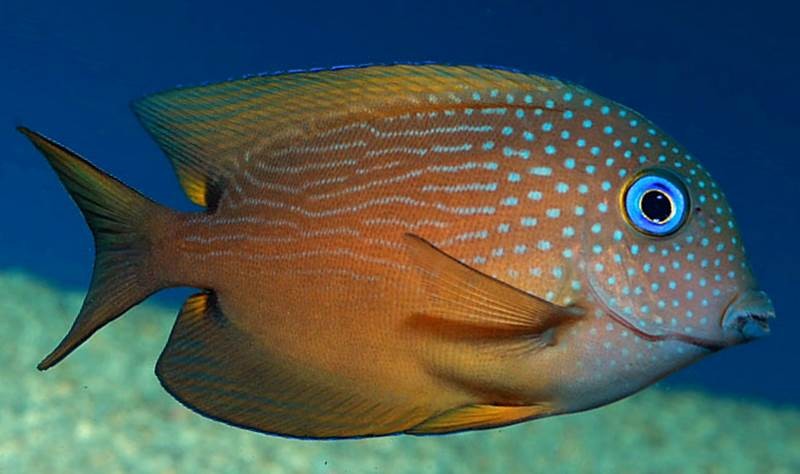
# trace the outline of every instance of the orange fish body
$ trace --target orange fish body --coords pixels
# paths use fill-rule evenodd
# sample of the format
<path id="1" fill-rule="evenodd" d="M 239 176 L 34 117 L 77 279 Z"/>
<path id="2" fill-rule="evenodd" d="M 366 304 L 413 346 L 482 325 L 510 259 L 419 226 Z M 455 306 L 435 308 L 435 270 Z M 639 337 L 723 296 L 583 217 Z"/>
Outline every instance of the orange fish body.
<path id="1" fill-rule="evenodd" d="M 71 332 L 39 367 L 51 367 L 103 325 L 159 288 L 188 285 L 204 290 L 186 302 L 155 371 L 166 389 L 189 407 L 222 421 L 260 431 L 298 437 L 348 437 L 399 433 L 439 433 L 491 427 L 599 406 L 627 395 L 710 352 L 763 335 L 773 311 L 766 294 L 756 290 L 730 210 L 710 176 L 682 148 L 637 113 L 574 85 L 514 72 L 468 67 L 398 65 L 270 76 L 162 93 L 134 103 L 135 112 L 172 160 L 185 191 L 205 211 L 182 214 L 158 206 L 49 140 L 23 129 L 48 158 L 83 211 L 95 235 L 98 253 L 91 290 Z"/>

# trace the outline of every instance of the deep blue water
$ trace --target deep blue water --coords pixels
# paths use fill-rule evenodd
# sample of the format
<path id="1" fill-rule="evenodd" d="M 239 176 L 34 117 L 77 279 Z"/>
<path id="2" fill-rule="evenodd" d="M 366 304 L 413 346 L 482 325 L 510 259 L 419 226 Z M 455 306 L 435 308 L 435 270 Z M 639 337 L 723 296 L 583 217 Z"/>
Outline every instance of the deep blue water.
<path id="1" fill-rule="evenodd" d="M 189 207 L 166 160 L 128 110 L 129 100 L 176 85 L 215 81 L 259 72 L 371 62 L 424 61 L 495 64 L 552 75 L 579 83 L 644 113 L 690 149 L 718 179 L 735 208 L 757 277 L 776 302 L 778 318 L 768 339 L 722 352 L 672 376 L 667 383 L 701 386 L 709 390 L 800 404 L 798 335 L 800 322 L 793 305 L 800 283 L 800 213 L 798 209 L 800 102 L 798 95 L 800 32 L 788 2 L 615 2 L 612 7 L 602 2 L 476 1 L 331 3 L 204 1 L 80 2 L 0 1 L 0 200 L 4 216 L 0 228 L 0 267 L 22 268 L 69 287 L 85 288 L 92 262 L 92 241 L 78 212 L 42 159 L 13 127 L 22 123 L 56 138 L 158 201 L 184 210 Z"/>

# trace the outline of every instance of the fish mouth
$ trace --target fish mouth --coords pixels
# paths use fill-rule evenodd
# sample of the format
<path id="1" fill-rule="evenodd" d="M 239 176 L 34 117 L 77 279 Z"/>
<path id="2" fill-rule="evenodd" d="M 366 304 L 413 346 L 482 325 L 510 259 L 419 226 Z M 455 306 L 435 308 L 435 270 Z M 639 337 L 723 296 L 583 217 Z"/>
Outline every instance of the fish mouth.
<path id="1" fill-rule="evenodd" d="M 655 342 L 660 341 L 676 341 L 684 343 L 713 352 L 735 345 L 765 336 L 769 333 L 769 321 L 775 317 L 774 309 L 768 296 L 763 291 L 749 290 L 735 296 L 724 311 L 721 321 L 723 336 L 718 340 L 698 337 L 683 333 L 667 332 L 657 334 L 645 331 L 609 306 L 600 295 L 595 286 L 595 282 L 590 278 L 589 286 L 596 299 L 603 307 L 610 318 L 642 339 Z"/>
<path id="2" fill-rule="evenodd" d="M 775 312 L 774 307 L 769 297 L 765 292 L 757 290 L 749 290 L 739 294 L 730 302 L 723 315 L 721 322 L 722 328 L 729 338 L 743 342 L 763 337 L 770 333 L 769 321 L 775 318 Z"/>
<path id="3" fill-rule="evenodd" d="M 713 352 L 728 347 L 763 337 L 770 333 L 769 322 L 775 318 L 775 310 L 769 297 L 765 292 L 758 290 L 749 290 L 736 295 L 728 305 L 721 318 L 722 336 L 721 340 L 713 340 L 680 333 L 669 332 L 661 334 L 655 334 L 649 333 L 639 328 L 604 303 L 602 303 L 611 318 L 630 330 L 641 338 L 652 341 L 660 341 L 673 340 L 693 345 Z"/>
<path id="4" fill-rule="evenodd" d="M 704 338 L 681 333 L 668 332 L 661 334 L 655 334 L 647 332 L 637 327 L 624 317 L 604 304 L 604 306 L 608 314 L 613 320 L 626 328 L 639 337 L 646 340 L 655 342 L 660 341 L 676 341 L 685 343 L 706 350 L 713 352 L 718 351 L 731 345 L 731 343 L 716 341 Z"/>

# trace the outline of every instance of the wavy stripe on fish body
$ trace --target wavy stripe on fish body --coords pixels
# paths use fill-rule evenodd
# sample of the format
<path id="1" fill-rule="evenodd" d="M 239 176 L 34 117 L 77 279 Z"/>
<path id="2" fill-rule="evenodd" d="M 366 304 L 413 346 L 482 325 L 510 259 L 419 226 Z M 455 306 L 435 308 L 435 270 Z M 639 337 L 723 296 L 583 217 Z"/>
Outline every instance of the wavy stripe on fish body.
<path id="1" fill-rule="evenodd" d="M 326 186 L 335 190 L 322 194 L 305 194 L 302 200 L 328 199 L 337 195 L 352 195 L 339 206 L 297 206 L 279 192 L 274 199 L 261 197 L 271 195 L 252 189 L 247 195 L 260 197 L 255 201 L 275 207 L 287 206 L 299 213 L 307 212 L 311 216 L 333 215 L 339 217 L 350 210 L 369 213 L 369 208 L 382 202 L 376 195 L 388 199 L 388 203 L 404 203 L 446 211 L 490 214 L 524 199 L 535 199 L 549 187 L 556 186 L 554 193 L 566 194 L 569 185 L 564 182 L 548 183 L 558 177 L 537 175 L 552 172 L 553 166 L 532 166 L 535 162 L 553 163 L 559 158 L 547 156 L 552 141 L 536 140 L 535 134 L 544 135 L 548 120 L 535 118 L 546 114 L 543 110 L 529 106 L 520 108 L 494 107 L 406 115 L 401 119 L 394 117 L 379 121 L 380 127 L 362 123 L 346 125 L 319 134 L 321 142 L 281 148 L 266 153 L 267 159 L 291 154 L 291 165 L 266 164 L 266 159 L 259 160 L 253 172 L 246 170 L 247 175 L 268 174 L 292 194 L 309 190 L 309 177 L 322 170 L 343 169 L 341 174 L 316 179 L 350 184 L 347 186 Z M 391 139 L 388 150 L 408 149 L 426 150 L 446 156 L 407 159 L 392 168 L 393 174 L 367 180 L 354 175 L 366 169 L 357 165 L 368 161 L 363 153 L 354 153 L 353 144 L 358 144 L 367 154 L 388 149 L 383 147 L 386 139 Z M 526 204 L 532 215 L 492 224 L 494 234 L 507 234 L 513 220 L 515 227 L 530 227 L 534 221 L 544 219 L 548 214 L 533 204 Z M 494 181 L 470 182 L 462 175 L 474 167 L 482 167 Z M 452 190 L 461 196 L 450 195 L 443 197 L 421 195 L 420 189 L 431 192 L 437 189 Z M 423 173 L 448 173 L 452 175 L 426 179 Z M 491 193 L 486 196 L 466 192 L 477 188 Z M 526 163 L 509 163 L 517 152 Z M 496 136 L 488 137 L 478 136 L 496 129 L 502 131 Z M 380 186 L 380 193 L 369 194 L 364 191 Z M 430 138 L 434 143 L 423 142 L 413 141 L 420 137 Z M 316 162 L 318 153 L 325 153 L 324 162 Z M 465 202 L 465 206 L 453 206 L 453 202 Z M 530 155 L 538 151 L 541 156 L 531 159 Z M 412 187 L 421 180 L 425 180 L 422 186 Z M 389 187 L 394 183 L 402 183 L 401 187 Z M 546 111 L 548 116 L 559 113 L 555 111 Z M 520 246 L 530 244 L 521 238 Z M 518 126 L 515 140 L 513 126 Z M 502 235 L 503 240 L 515 236 Z M 497 198 L 504 191 L 508 196 Z M 482 176 L 471 172 L 468 176 Z M 304 159 L 312 163 L 302 164 Z M 484 160 L 477 163 L 473 158 Z"/>
<path id="2" fill-rule="evenodd" d="M 577 89 L 564 88 L 548 95 L 498 91 L 478 91 L 461 98 L 459 103 L 429 111 L 411 112 L 356 123 L 317 125 L 318 132 L 299 145 L 267 139 L 238 158 L 239 173 L 230 177 L 237 189 L 226 189 L 214 218 L 225 216 L 268 216 L 297 222 L 298 227 L 247 225 L 214 227 L 224 235 L 210 257 L 220 262 L 232 258 L 240 265 L 280 260 L 291 263 L 270 269 L 264 277 L 305 280 L 311 272 L 323 270 L 370 282 L 355 299 L 368 297 L 369 285 L 401 284 L 408 264 L 396 245 L 404 232 L 414 231 L 465 263 L 514 286 L 559 304 L 594 304 L 597 297 L 611 302 L 611 307 L 651 331 L 681 329 L 689 318 L 707 318 L 701 312 L 664 315 L 659 310 L 687 304 L 685 293 L 690 285 L 671 268 L 657 284 L 673 294 L 661 298 L 656 290 L 645 313 L 630 313 L 631 297 L 640 298 L 644 290 L 631 281 L 649 261 L 637 259 L 628 242 L 634 232 L 622 219 L 618 207 L 620 188 L 642 166 L 670 165 L 686 171 L 687 182 L 708 182 L 707 204 L 722 199 L 707 175 L 690 157 L 635 112 Z M 605 310 L 596 310 L 597 323 L 572 329 L 573 345 L 582 345 L 582 351 L 565 343 L 558 349 L 575 362 L 574 378 L 585 380 L 586 391 L 610 382 L 600 369 L 620 364 L 617 374 L 620 393 L 659 363 L 674 363 L 676 356 L 691 360 L 699 350 L 674 341 L 648 341 L 613 321 Z M 264 245 L 241 240 L 254 233 L 265 239 L 291 239 Z M 307 296 L 314 306 L 331 295 Z M 325 231 L 343 227 L 352 230 L 348 235 Z M 720 281 L 708 286 L 710 292 L 721 291 Z M 440 223 L 419 228 L 426 220 Z M 673 280 L 681 282 L 675 289 L 669 288 Z M 208 249 L 193 248 L 200 256 Z M 687 242 L 682 251 L 696 247 Z M 221 250 L 227 243 L 236 250 Z"/>

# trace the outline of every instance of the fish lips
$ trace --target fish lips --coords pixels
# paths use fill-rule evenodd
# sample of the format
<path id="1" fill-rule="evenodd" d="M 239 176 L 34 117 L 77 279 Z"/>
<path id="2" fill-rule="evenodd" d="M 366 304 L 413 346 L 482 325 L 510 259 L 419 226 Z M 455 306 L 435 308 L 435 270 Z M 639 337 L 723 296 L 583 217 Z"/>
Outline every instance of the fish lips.
<path id="1" fill-rule="evenodd" d="M 774 307 L 769 297 L 764 291 L 756 290 L 749 290 L 736 296 L 726 309 L 721 321 L 722 328 L 728 339 L 733 339 L 732 343 L 748 342 L 770 334 L 769 321 L 775 318 L 775 312 Z"/>

